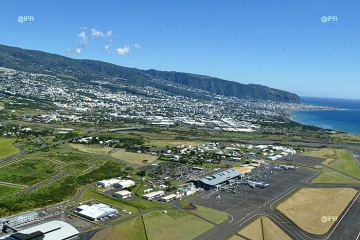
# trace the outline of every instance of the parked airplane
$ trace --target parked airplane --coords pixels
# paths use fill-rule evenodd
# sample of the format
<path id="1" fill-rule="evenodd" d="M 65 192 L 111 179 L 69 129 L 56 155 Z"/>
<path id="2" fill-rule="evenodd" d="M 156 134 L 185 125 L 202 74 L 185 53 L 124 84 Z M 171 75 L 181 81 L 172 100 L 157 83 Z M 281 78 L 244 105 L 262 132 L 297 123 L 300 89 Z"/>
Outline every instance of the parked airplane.
<path id="1" fill-rule="evenodd" d="M 295 166 L 292 166 L 280 165 L 279 169 L 280 168 L 285 170 L 289 170 L 288 169 L 295 171 L 294 170 L 299 167 Z"/>
<path id="2" fill-rule="evenodd" d="M 270 185 L 266 182 L 256 182 L 248 181 L 247 184 L 252 188 L 257 187 L 262 188 L 264 188 Z"/>

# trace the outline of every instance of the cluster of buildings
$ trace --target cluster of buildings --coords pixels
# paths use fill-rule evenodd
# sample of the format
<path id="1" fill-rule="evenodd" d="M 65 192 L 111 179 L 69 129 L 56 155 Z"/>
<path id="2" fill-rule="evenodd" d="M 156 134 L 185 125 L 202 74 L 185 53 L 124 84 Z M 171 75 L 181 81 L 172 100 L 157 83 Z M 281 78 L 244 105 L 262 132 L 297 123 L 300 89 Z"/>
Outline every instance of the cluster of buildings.
<path id="1" fill-rule="evenodd" d="M 63 122 L 96 123 L 100 121 L 113 121 L 117 119 L 142 119 L 151 125 L 168 126 L 179 124 L 217 130 L 244 132 L 251 132 L 256 131 L 260 128 L 262 123 L 270 120 L 275 116 L 284 116 L 284 112 L 290 110 L 320 108 L 301 104 L 272 102 L 267 100 L 241 99 L 234 97 L 229 97 L 212 94 L 203 90 L 187 88 L 185 89 L 208 96 L 210 100 L 202 100 L 171 94 L 150 86 L 138 87 L 128 84 L 127 80 L 122 78 L 105 78 L 90 81 L 97 84 L 88 84 L 83 82 L 64 80 L 50 74 L 36 74 L 4 68 L 0 68 L 3 73 L 0 77 L 0 90 L 11 95 L 22 96 L 27 99 L 33 98 L 53 103 L 58 110 L 51 111 L 47 114 L 39 114 L 35 116 L 19 116 L 24 120 L 31 122 Z M 184 86 L 157 79 L 154 80 L 183 90 Z M 90 116 L 89 112 L 105 111 L 108 113 L 101 116 Z M 128 89 L 130 90 L 114 92 L 108 88 Z M 12 111 L 11 106 L 2 110 Z"/>

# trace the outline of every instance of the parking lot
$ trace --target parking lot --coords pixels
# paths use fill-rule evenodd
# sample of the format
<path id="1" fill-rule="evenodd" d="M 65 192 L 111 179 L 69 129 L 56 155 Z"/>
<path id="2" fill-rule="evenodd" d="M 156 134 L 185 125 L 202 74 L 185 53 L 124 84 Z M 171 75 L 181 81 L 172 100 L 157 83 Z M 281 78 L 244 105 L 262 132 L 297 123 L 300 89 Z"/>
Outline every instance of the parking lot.
<path id="1" fill-rule="evenodd" d="M 228 185 L 228 191 L 207 191 L 206 193 L 191 200 L 192 203 L 201 205 L 206 207 L 210 207 L 219 210 L 224 211 L 232 215 L 236 220 L 243 217 L 272 200 L 280 196 L 298 184 L 310 177 L 314 173 L 308 170 L 299 168 L 294 171 L 290 170 L 276 169 L 271 164 L 269 168 L 261 167 L 251 173 L 251 178 L 255 181 L 261 181 L 259 182 L 267 181 L 270 185 L 262 189 L 257 187 L 252 188 L 248 185 L 244 184 L 239 184 L 238 186 L 230 187 Z"/>

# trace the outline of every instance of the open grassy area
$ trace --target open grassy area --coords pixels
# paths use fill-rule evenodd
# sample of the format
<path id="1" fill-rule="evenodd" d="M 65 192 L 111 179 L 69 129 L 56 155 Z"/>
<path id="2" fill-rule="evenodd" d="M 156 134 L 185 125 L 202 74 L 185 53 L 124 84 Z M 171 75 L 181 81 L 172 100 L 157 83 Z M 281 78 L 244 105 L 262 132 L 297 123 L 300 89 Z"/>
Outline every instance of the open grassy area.
<path id="1" fill-rule="evenodd" d="M 224 212 L 209 208 L 208 208 L 201 206 L 197 206 L 197 208 L 193 210 L 191 210 L 191 212 L 217 224 L 219 224 L 225 220 L 228 219 L 228 214 Z"/>
<path id="2" fill-rule="evenodd" d="M 0 137 L 0 158 L 3 158 L 17 154 L 20 151 L 13 145 L 16 139 L 10 138 L 4 138 Z"/>
<path id="3" fill-rule="evenodd" d="M 332 134 L 330 137 L 331 141 L 335 143 L 352 143 L 359 144 L 360 142 L 360 135 L 356 134 L 343 133 L 339 133 L 337 134 Z"/>
<path id="4" fill-rule="evenodd" d="M 148 239 L 146 237 L 145 228 L 141 217 L 138 217 L 131 219 L 122 223 L 112 226 L 114 227 L 107 228 L 99 232 L 95 235 L 93 239 L 96 240 L 115 240 L 119 239 L 138 240 L 144 240 Z"/>
<path id="5" fill-rule="evenodd" d="M 349 184 L 353 183 L 357 184 L 360 183 L 360 182 L 354 179 L 348 177 L 340 173 L 330 170 L 324 170 L 324 171 L 310 182 L 315 183 L 340 183 Z"/>
<path id="6" fill-rule="evenodd" d="M 189 146 L 187 145 L 193 146 L 197 146 L 203 143 L 198 141 L 183 140 L 165 139 L 152 139 L 151 141 L 150 139 L 149 145 L 151 145 L 161 147 L 165 147 L 168 145 L 172 147 L 175 146 L 182 145 Z"/>
<path id="7" fill-rule="evenodd" d="M 128 201 L 129 203 L 134 204 L 139 207 L 139 208 L 143 210 L 156 209 L 166 209 L 171 207 L 171 205 L 167 203 L 158 202 L 150 201 L 145 200 L 141 198 L 137 198 Z"/>
<path id="8" fill-rule="evenodd" d="M 59 165 L 53 162 L 40 159 L 25 159 L 16 163 L 0 168 L 0 181 L 18 184 L 29 185 L 29 186 L 42 181 L 57 173 L 56 168 Z"/>
<path id="9" fill-rule="evenodd" d="M 358 165 L 352 155 L 348 150 L 343 150 L 338 149 L 340 150 L 336 150 L 336 160 L 333 162 L 332 162 L 330 166 L 338 170 L 358 178 L 360 178 L 360 169 L 358 166 Z"/>
<path id="10" fill-rule="evenodd" d="M 262 239 L 271 240 L 291 240 L 291 238 L 285 233 L 275 224 L 267 217 L 259 217 L 254 221 L 252 222 L 243 229 L 238 232 L 240 234 L 248 238 L 256 240 L 264 240 Z"/>
<path id="11" fill-rule="evenodd" d="M 166 214 L 159 211 L 148 213 L 143 216 L 144 221 L 147 234 L 149 240 L 159 240 L 178 239 L 185 240 L 189 239 L 193 239 L 212 228 L 213 225 L 185 212 L 181 210 L 169 210 Z"/>
<path id="12" fill-rule="evenodd" d="M 112 149 L 114 148 L 104 146 L 92 145 L 86 146 L 88 145 L 81 144 L 77 144 L 69 143 L 68 145 L 72 148 L 79 151 L 88 153 L 99 154 L 107 154 L 114 150 Z"/>
<path id="13" fill-rule="evenodd" d="M 317 234 L 321 235 L 326 233 L 336 221 L 328 221 L 324 223 L 320 220 L 324 216 L 334 216 L 339 217 L 349 203 L 358 191 L 356 189 L 348 188 L 302 188 L 277 206 L 277 209 L 289 218 L 303 230 L 313 234 Z"/>
<path id="14" fill-rule="evenodd" d="M 3 197 L 8 196 L 20 191 L 21 189 L 16 187 L 12 187 L 8 186 L 0 185 L 0 197 Z"/>
<path id="15" fill-rule="evenodd" d="M 147 163 L 152 163 L 156 161 L 158 157 L 156 156 L 152 156 L 148 154 L 139 153 L 127 152 L 126 153 L 125 149 L 121 149 L 121 150 L 114 152 L 116 153 L 111 154 L 112 157 L 125 161 L 132 164 L 139 165 L 144 165 L 143 160 L 148 160 Z"/>
<path id="16" fill-rule="evenodd" d="M 77 201 L 80 203 L 85 202 L 91 200 L 96 200 L 106 204 L 107 204 L 117 207 L 115 208 L 125 209 L 129 211 L 134 213 L 138 212 L 138 209 L 132 206 L 124 204 L 124 203 L 119 200 L 116 199 L 97 192 L 89 190 L 85 190 L 83 194 L 79 200 Z"/>

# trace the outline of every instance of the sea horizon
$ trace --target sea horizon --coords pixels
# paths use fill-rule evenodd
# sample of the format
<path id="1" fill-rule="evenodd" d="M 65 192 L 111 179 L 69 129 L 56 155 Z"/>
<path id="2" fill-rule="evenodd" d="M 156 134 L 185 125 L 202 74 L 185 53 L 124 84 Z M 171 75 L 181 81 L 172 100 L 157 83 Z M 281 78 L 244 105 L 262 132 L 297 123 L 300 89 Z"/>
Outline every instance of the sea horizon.
<path id="1" fill-rule="evenodd" d="M 360 100 L 358 99 L 330 98 L 316 97 L 300 97 L 301 103 L 317 106 L 323 106 L 337 108 L 339 109 L 335 110 L 296 110 L 290 112 L 291 119 L 296 122 L 307 125 L 315 126 L 336 131 L 345 132 L 355 134 L 360 134 Z"/>

